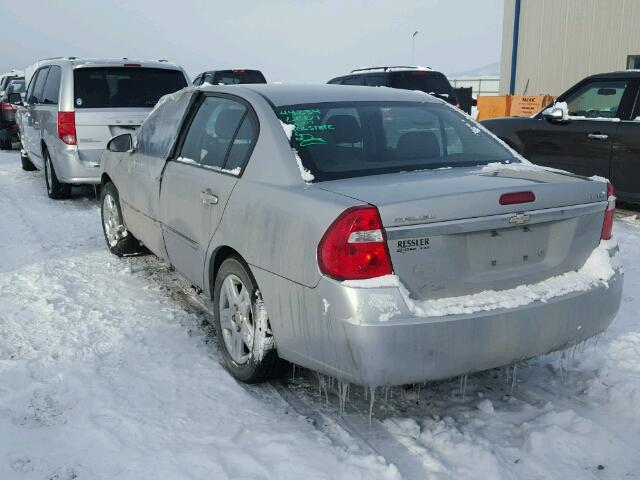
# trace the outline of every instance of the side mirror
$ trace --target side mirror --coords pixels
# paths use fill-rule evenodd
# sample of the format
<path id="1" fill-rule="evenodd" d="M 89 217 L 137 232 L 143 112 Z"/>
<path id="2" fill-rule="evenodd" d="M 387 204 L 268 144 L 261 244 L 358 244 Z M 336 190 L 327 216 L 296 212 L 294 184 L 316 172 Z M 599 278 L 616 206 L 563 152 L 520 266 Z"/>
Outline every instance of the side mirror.
<path id="1" fill-rule="evenodd" d="M 111 138 L 107 144 L 107 150 L 111 152 L 121 153 L 124 152 L 128 152 L 133 150 L 133 141 L 131 133 L 126 133 L 115 137 Z"/>
<path id="2" fill-rule="evenodd" d="M 8 100 L 10 104 L 18 106 L 22 106 L 23 104 L 22 97 L 20 93 L 10 93 L 8 96 Z"/>
<path id="3" fill-rule="evenodd" d="M 542 117 L 548 120 L 558 122 L 564 121 L 568 120 L 563 109 L 557 106 L 552 106 L 542 111 Z"/>

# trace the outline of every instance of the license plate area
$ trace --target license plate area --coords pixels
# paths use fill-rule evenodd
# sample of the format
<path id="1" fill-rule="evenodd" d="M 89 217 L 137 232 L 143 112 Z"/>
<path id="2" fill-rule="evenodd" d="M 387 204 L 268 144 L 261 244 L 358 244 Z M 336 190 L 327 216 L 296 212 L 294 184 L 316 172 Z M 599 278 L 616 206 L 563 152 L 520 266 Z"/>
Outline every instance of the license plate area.
<path id="1" fill-rule="evenodd" d="M 478 273 L 502 271 L 516 268 L 520 269 L 535 265 L 545 261 L 547 256 L 547 248 L 550 228 L 548 224 L 538 224 L 470 233 L 466 234 L 467 254 L 470 273 Z"/>

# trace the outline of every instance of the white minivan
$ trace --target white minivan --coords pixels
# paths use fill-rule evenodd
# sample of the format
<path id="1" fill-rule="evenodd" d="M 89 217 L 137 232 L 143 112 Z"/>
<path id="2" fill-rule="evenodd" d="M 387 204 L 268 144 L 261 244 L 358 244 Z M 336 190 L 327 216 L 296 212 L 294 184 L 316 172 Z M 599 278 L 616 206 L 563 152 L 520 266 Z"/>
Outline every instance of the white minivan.
<path id="1" fill-rule="evenodd" d="M 177 91 L 190 84 L 188 77 L 182 68 L 166 61 L 136 61 L 128 59 L 82 59 L 74 57 L 64 57 L 39 61 L 29 83 L 24 101 L 16 97 L 10 100 L 18 106 L 17 118 L 22 146 L 21 157 L 23 170 L 44 169 L 47 191 L 50 198 L 57 199 L 69 196 L 72 185 L 100 183 L 99 167 L 102 153 L 111 137 L 136 130 L 163 95 Z"/>

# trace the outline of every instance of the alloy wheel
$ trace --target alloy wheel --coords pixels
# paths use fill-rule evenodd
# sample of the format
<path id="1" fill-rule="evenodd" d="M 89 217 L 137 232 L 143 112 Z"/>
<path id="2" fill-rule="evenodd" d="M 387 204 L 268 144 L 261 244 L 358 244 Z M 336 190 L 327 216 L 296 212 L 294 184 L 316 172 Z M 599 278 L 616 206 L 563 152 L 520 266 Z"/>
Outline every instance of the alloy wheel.
<path id="1" fill-rule="evenodd" d="M 232 359 L 238 364 L 244 364 L 249 360 L 253 347 L 255 329 L 252 303 L 249 292 L 243 282 L 236 275 L 230 274 L 224 280 L 221 286 L 219 306 L 219 316 L 223 339 L 227 350 Z"/>
<path id="2" fill-rule="evenodd" d="M 112 195 L 106 194 L 104 197 L 102 204 L 102 213 L 104 232 L 110 247 L 115 247 L 122 235 L 124 228 L 122 224 L 116 202 Z"/>

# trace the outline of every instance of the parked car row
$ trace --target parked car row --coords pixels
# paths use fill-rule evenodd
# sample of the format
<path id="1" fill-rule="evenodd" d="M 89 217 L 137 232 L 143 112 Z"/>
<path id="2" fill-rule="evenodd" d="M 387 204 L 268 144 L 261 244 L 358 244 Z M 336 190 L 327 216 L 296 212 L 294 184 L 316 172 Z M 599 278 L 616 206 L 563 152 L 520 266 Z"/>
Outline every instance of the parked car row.
<path id="1" fill-rule="evenodd" d="M 222 357 L 231 374 L 243 382 L 260 382 L 276 376 L 285 360 L 358 384 L 377 386 L 422 382 L 500 366 L 574 345 L 606 329 L 619 308 L 623 279 L 612 234 L 615 197 L 610 183 L 528 164 L 457 108 L 455 95 L 443 74 L 423 67 L 385 67 L 361 69 L 318 86 L 264 85 L 264 76 L 253 70 L 213 70 L 197 75 L 193 87 L 181 67 L 165 61 L 91 60 L 66 57 L 38 62 L 24 96 L 11 92 L 10 103 L 17 105 L 24 169 L 43 168 L 50 198 L 68 197 L 72 184 L 100 184 L 102 226 L 108 249 L 118 257 L 149 251 L 168 262 L 213 302 L 214 322 Z"/>

